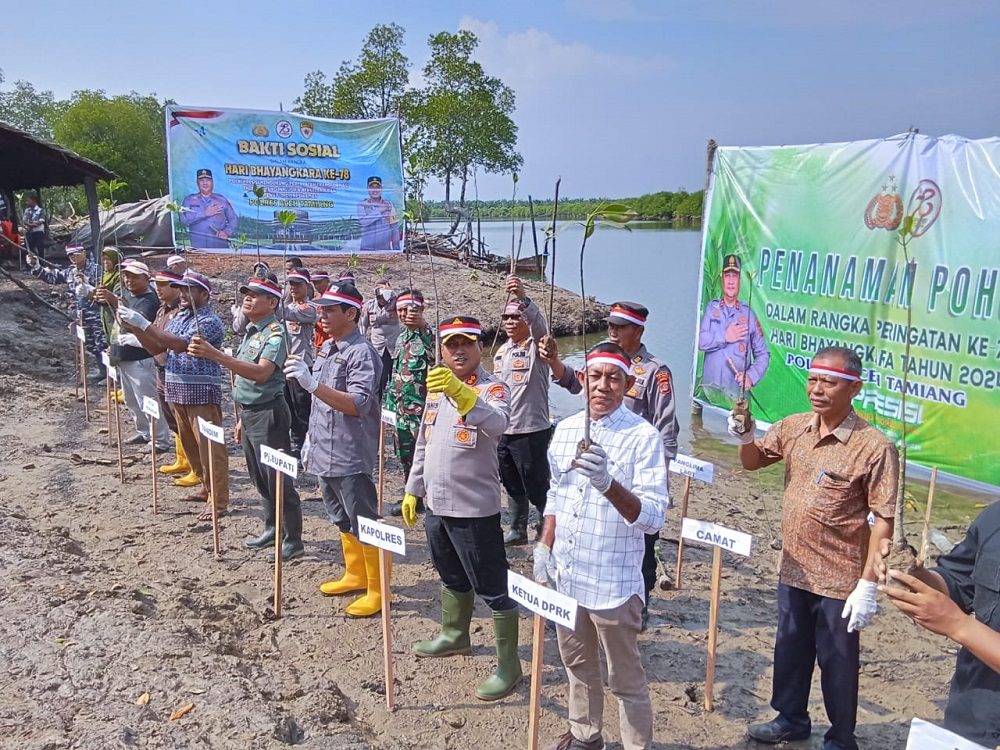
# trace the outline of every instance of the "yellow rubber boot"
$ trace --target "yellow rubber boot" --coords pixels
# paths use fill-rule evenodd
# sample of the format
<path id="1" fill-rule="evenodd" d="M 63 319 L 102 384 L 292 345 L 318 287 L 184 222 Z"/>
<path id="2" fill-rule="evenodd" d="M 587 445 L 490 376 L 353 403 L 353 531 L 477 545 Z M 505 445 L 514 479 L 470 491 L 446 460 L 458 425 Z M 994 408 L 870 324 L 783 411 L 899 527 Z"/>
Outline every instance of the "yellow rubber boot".
<path id="1" fill-rule="evenodd" d="M 336 581 L 331 581 L 321 584 L 320 590 L 323 595 L 330 596 L 341 595 L 366 589 L 366 567 L 363 547 L 356 537 L 349 533 L 341 532 L 341 540 L 345 565 L 345 572 L 342 578 Z"/>
<path id="2" fill-rule="evenodd" d="M 185 474 L 191 472 L 191 467 L 187 459 L 179 436 L 175 435 L 175 443 L 176 459 L 173 464 L 161 466 L 159 472 L 165 474 Z"/>
<path id="3" fill-rule="evenodd" d="M 367 577 L 367 593 L 346 607 L 345 612 L 348 616 L 360 618 L 373 616 L 379 614 L 382 608 L 382 600 L 381 579 L 379 573 L 379 549 L 372 546 L 364 545 L 362 546 Z M 391 576 L 391 556 L 388 556 L 387 562 L 388 568 L 388 575 Z"/>
<path id="4" fill-rule="evenodd" d="M 185 487 L 192 487 L 201 484 L 201 480 L 195 472 L 192 470 L 185 475 L 174 480 L 174 486 Z"/>

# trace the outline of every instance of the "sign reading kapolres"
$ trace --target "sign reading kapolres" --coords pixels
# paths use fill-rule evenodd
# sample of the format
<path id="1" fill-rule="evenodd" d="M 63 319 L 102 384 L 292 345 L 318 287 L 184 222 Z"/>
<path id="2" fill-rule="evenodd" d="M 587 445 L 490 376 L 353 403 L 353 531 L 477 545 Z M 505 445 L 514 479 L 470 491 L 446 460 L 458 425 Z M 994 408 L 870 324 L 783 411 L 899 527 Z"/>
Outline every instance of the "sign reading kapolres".
<path id="1" fill-rule="evenodd" d="M 244 248 L 268 254 L 390 253 L 402 251 L 403 231 L 402 211 L 404 196 L 398 119 L 333 120 L 276 112 L 167 106 L 166 117 L 169 187 L 177 208 L 173 215 L 174 243 L 209 252 L 236 252 Z"/>
<path id="2" fill-rule="evenodd" d="M 994 434 L 1000 408 L 1000 177 L 994 167 L 1000 159 L 1000 138 L 972 141 L 954 136 L 939 138 L 907 133 L 886 140 L 773 148 L 718 148 L 707 200 L 695 399 L 727 409 L 744 393 L 758 422 L 774 422 L 788 414 L 810 410 L 804 386 L 812 354 L 824 346 L 847 346 L 861 355 L 864 386 L 855 403 L 856 410 L 898 441 L 906 424 L 909 460 L 976 482 L 1000 486 L 1000 443 L 983 437 Z"/>

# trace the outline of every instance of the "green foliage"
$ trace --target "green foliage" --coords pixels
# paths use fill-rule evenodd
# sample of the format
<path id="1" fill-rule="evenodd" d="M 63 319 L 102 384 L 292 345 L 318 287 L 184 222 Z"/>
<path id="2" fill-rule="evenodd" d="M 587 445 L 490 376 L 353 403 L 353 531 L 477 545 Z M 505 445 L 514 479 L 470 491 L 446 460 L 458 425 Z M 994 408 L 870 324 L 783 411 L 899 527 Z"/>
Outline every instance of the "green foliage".
<path id="1" fill-rule="evenodd" d="M 287 210 L 283 210 L 279 212 L 277 217 L 280 224 L 287 227 L 294 223 L 297 218 L 297 214 L 295 211 Z"/>
<path id="2" fill-rule="evenodd" d="M 4 122 L 38 137 L 49 139 L 53 139 L 53 127 L 68 106 L 67 102 L 57 100 L 52 91 L 37 91 L 30 82 L 19 80 L 14 82 L 10 90 L 0 90 L 0 117 Z M 0 69 L 0 84 L 5 81 Z"/>
<path id="3" fill-rule="evenodd" d="M 405 31 L 395 23 L 375 25 L 369 33 L 356 62 L 344 61 L 330 83 L 320 69 L 306 75 L 303 94 L 293 102 L 296 110 L 313 116 L 356 119 L 384 118 L 395 115 L 408 80 L 409 59 L 402 52 Z"/>
<path id="4" fill-rule="evenodd" d="M 101 164 L 122 177 L 127 185 L 116 197 L 119 203 L 135 201 L 164 194 L 166 190 L 165 139 L 162 110 L 163 104 L 153 96 L 142 96 L 134 92 L 109 98 L 103 91 L 78 91 L 73 94 L 63 114 L 54 124 L 53 133 L 57 141 L 80 154 Z"/>
<path id="5" fill-rule="evenodd" d="M 577 219 L 584 220 L 603 203 L 625 203 L 636 213 L 635 220 L 681 221 L 701 220 L 703 191 L 690 194 L 683 190 L 676 192 L 660 192 L 635 198 L 607 199 L 559 199 L 559 218 L 568 220 Z M 526 220 L 530 218 L 529 201 L 516 201 L 512 204 L 510 198 L 477 202 L 474 211 L 483 220 L 511 219 Z M 447 220 L 451 218 L 446 212 L 444 202 L 433 201 L 425 203 L 426 220 Z M 534 199 L 536 216 L 551 216 L 553 206 L 552 201 Z"/>
<path id="6" fill-rule="evenodd" d="M 375 276 L 380 279 L 383 278 L 388 270 L 388 264 L 383 263 L 375 268 L 374 271 Z"/>
<path id="7" fill-rule="evenodd" d="M 352 253 L 350 256 L 346 265 L 348 269 L 355 269 L 360 268 L 361 265 L 359 257 L 357 253 Z"/>

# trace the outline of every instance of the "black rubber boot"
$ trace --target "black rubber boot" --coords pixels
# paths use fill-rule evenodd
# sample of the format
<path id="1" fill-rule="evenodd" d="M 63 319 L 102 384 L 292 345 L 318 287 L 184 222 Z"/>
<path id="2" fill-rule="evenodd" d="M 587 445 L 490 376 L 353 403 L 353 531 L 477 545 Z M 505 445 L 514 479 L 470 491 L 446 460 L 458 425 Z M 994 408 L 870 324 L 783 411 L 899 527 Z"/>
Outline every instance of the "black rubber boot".
<path id="1" fill-rule="evenodd" d="M 273 525 L 271 526 L 266 526 L 263 532 L 260 536 L 254 538 L 246 539 L 244 543 L 245 547 L 252 549 L 263 549 L 273 547 L 275 543 L 275 529 Z"/>

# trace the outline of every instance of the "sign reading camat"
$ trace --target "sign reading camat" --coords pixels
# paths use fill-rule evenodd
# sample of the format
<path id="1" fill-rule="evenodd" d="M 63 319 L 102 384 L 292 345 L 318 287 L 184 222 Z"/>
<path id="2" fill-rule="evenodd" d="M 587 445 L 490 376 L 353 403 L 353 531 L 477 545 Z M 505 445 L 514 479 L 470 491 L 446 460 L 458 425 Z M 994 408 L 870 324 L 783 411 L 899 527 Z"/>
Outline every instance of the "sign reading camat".
<path id="1" fill-rule="evenodd" d="M 358 521 L 358 540 L 364 544 L 368 544 L 403 556 L 406 554 L 404 533 L 402 529 L 359 516 Z"/>
<path id="2" fill-rule="evenodd" d="M 743 556 L 749 556 L 751 551 L 752 535 L 732 530 L 709 522 L 688 518 L 684 518 L 682 524 L 682 537 L 687 540 L 718 547 Z"/>
<path id="3" fill-rule="evenodd" d="M 508 592 L 511 598 L 523 605 L 533 612 L 555 623 L 574 631 L 578 604 L 576 600 L 532 581 L 512 571 L 508 571 Z"/>

